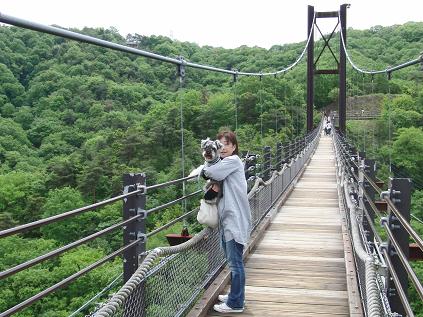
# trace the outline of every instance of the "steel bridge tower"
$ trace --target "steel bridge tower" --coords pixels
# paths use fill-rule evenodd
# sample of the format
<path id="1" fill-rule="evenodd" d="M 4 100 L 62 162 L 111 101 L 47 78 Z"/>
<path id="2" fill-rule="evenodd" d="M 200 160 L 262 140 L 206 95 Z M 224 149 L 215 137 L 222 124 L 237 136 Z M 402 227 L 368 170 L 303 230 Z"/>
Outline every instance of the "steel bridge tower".
<path id="1" fill-rule="evenodd" d="M 339 74 L 339 95 L 338 102 L 339 124 L 339 129 L 342 134 L 345 134 L 346 126 L 346 57 L 342 42 L 346 43 L 346 10 L 349 6 L 347 3 L 340 6 L 340 11 L 319 12 L 315 12 L 313 6 L 308 6 L 308 36 L 310 39 L 307 51 L 307 131 L 311 131 L 313 127 L 314 87 L 314 75 L 325 74 Z M 336 62 L 337 68 L 335 69 L 317 69 L 316 66 L 323 52 L 327 46 Z M 327 40 L 323 34 L 317 24 L 317 18 L 338 18 L 338 22 Z M 340 31 L 339 62 L 330 46 L 329 42 L 333 35 L 339 23 L 341 23 L 342 33 Z M 324 45 L 317 58 L 314 62 L 314 27 L 316 26 L 320 33 L 324 42 Z"/>

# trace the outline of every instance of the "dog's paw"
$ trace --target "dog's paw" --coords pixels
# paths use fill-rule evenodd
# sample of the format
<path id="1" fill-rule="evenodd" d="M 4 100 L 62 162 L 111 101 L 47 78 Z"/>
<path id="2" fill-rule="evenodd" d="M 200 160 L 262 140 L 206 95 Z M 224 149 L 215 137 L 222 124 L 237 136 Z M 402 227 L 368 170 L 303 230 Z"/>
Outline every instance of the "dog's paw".
<path id="1" fill-rule="evenodd" d="M 189 173 L 188 177 L 192 177 L 197 176 L 200 174 L 204 167 L 204 165 L 201 165 L 197 167 L 197 168 L 190 172 L 190 175 Z M 187 181 L 194 181 L 197 179 L 193 178 L 189 180 Z"/>

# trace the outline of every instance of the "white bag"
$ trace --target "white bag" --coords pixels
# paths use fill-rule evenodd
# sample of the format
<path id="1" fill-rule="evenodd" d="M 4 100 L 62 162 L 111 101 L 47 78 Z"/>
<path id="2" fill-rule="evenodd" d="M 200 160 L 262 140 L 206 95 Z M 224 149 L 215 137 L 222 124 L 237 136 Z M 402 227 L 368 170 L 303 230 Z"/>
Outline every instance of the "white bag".
<path id="1" fill-rule="evenodd" d="M 217 227 L 218 225 L 218 213 L 217 204 L 213 202 L 214 203 L 210 203 L 206 202 L 203 198 L 200 202 L 200 207 L 197 215 L 197 219 L 199 223 L 207 226 L 213 229 Z"/>

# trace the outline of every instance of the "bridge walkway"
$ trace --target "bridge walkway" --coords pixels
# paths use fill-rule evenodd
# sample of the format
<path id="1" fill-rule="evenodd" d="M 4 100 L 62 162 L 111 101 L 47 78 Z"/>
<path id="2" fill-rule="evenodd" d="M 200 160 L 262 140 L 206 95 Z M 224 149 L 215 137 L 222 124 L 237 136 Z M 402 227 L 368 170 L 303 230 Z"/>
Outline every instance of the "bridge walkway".
<path id="1" fill-rule="evenodd" d="M 344 243 L 342 227 L 342 219 L 338 202 L 335 168 L 335 159 L 332 138 L 322 136 L 317 149 L 309 164 L 289 197 L 276 215 L 256 248 L 246 261 L 246 304 L 243 316 L 321 316 L 350 316 L 346 268 L 344 254 Z M 208 316 L 221 316 L 222 314 L 209 310 Z M 224 290 L 228 292 L 229 285 Z"/>

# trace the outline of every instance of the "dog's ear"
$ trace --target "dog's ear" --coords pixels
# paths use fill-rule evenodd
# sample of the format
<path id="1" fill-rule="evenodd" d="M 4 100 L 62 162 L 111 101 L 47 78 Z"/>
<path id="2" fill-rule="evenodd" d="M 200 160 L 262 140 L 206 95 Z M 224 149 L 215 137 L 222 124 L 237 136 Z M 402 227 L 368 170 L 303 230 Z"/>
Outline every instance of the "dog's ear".
<path id="1" fill-rule="evenodd" d="M 207 142 L 211 139 L 208 137 L 207 139 L 203 140 L 201 140 L 201 148 L 205 148 L 204 147 L 206 143 Z"/>
<path id="2" fill-rule="evenodd" d="M 215 142 L 216 147 L 218 150 L 222 148 L 223 148 L 224 145 L 218 140 L 213 141 Z"/>

